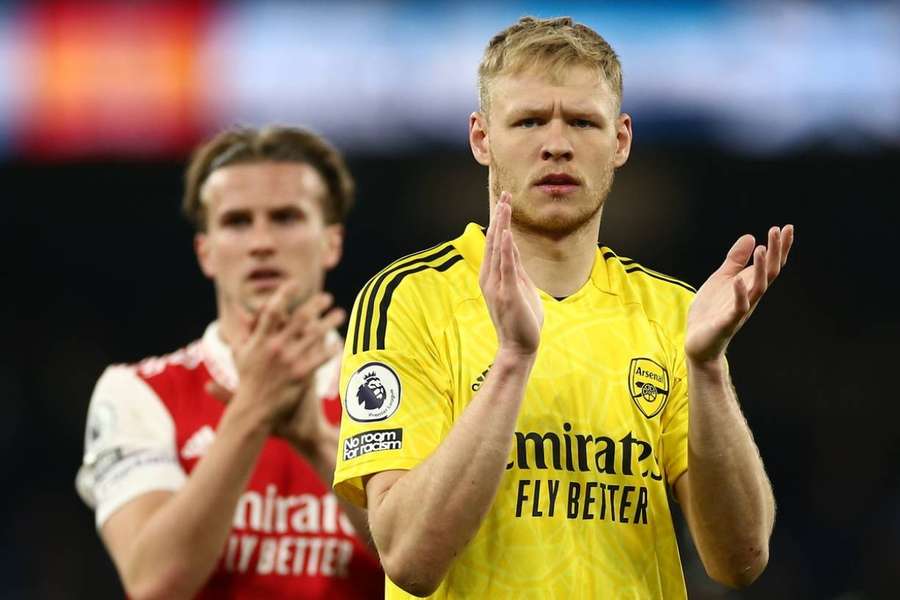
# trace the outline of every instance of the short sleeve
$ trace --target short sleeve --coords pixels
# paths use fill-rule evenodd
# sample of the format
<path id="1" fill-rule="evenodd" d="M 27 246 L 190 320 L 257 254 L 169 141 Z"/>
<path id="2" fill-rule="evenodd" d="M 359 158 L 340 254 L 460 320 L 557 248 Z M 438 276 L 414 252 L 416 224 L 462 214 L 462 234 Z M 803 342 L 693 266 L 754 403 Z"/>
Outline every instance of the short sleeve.
<path id="1" fill-rule="evenodd" d="M 682 348 L 677 348 L 673 370 L 673 381 L 668 404 L 663 414 L 662 423 L 662 450 L 663 466 L 668 484 L 672 486 L 688 467 L 688 387 L 685 357 Z"/>
<path id="2" fill-rule="evenodd" d="M 95 510 L 95 519 L 98 529 L 117 510 L 133 499 L 147 492 L 162 490 L 178 490 L 187 479 L 177 457 L 173 420 L 164 405 L 150 386 L 139 377 L 132 368 L 124 366 L 111 366 L 103 373 L 94 389 L 88 412 L 83 460 L 76 478 L 76 489 L 86 504 Z"/>
<path id="3" fill-rule="evenodd" d="M 414 285 L 403 284 L 386 302 L 368 302 L 368 294 L 377 293 L 377 289 L 364 288 L 358 297 L 352 313 L 342 363 L 340 388 L 343 406 L 334 491 L 357 505 L 367 506 L 362 477 L 388 470 L 409 470 L 423 461 L 436 449 L 451 427 L 452 419 L 449 369 L 439 355 L 439 317 L 437 309 L 428 314 L 419 307 L 425 306 Z"/>
<path id="4" fill-rule="evenodd" d="M 662 440 L 664 468 L 666 473 L 666 479 L 670 486 L 674 486 L 677 479 L 687 471 L 688 467 L 689 394 L 686 361 L 682 343 L 678 348 L 674 370 L 673 384 L 669 402 L 664 414 L 662 425 Z M 726 359 L 726 370 L 728 364 Z"/>
<path id="5" fill-rule="evenodd" d="M 684 349 L 688 313 L 695 294 L 669 286 L 668 291 L 676 293 L 667 297 L 664 323 L 670 345 L 672 380 L 669 401 L 662 415 L 661 431 L 662 441 L 662 461 L 667 483 L 671 486 L 688 470 L 689 393 L 686 357 Z"/>

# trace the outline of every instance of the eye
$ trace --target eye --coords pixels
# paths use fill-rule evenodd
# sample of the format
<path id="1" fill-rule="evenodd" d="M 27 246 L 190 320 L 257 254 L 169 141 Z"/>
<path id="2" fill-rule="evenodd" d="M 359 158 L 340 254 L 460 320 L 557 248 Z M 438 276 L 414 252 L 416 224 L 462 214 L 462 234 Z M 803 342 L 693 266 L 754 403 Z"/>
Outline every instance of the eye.
<path id="1" fill-rule="evenodd" d="M 271 219 L 274 223 L 286 225 L 301 221 L 304 219 L 304 213 L 298 209 L 291 207 L 276 210 L 271 213 Z"/>
<path id="2" fill-rule="evenodd" d="M 519 128 L 533 128 L 539 126 L 541 123 L 540 119 L 532 117 L 528 118 L 522 119 L 515 123 L 515 126 Z"/>
<path id="3" fill-rule="evenodd" d="M 576 119 L 572 121 L 572 126 L 583 129 L 594 128 L 598 125 L 592 121 L 587 119 Z"/>
<path id="4" fill-rule="evenodd" d="M 223 227 L 236 229 L 246 227 L 250 225 L 252 221 L 249 214 L 241 212 L 230 212 L 223 215 L 220 222 Z"/>

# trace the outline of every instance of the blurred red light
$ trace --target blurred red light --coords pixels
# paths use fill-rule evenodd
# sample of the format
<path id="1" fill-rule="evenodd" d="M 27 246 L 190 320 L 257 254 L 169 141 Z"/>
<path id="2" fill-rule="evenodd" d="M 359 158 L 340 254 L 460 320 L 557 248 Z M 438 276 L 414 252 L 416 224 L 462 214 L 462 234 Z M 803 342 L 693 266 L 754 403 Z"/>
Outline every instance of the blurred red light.
<path id="1" fill-rule="evenodd" d="M 197 51 L 207 14 L 206 3 L 186 2 L 141 2 L 115 3 L 57 2 L 40 6 L 31 13 L 30 18 L 36 51 L 31 78 L 34 83 L 33 102 L 20 131 L 24 153 L 41 158 L 71 158 L 81 156 L 137 155 L 142 156 L 164 155 L 184 151 L 198 136 L 197 116 L 202 109 L 198 92 Z"/>

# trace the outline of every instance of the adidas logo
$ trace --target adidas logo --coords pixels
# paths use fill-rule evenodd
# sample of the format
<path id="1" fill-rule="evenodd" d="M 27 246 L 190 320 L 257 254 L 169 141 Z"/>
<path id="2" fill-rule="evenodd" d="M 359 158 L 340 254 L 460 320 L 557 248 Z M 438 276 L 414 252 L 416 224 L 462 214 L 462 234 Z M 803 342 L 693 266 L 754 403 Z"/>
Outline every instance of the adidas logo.
<path id="1" fill-rule="evenodd" d="M 182 459 L 191 459 L 201 457 L 205 454 L 208 448 L 215 439 L 215 433 L 209 425 L 204 425 L 191 436 L 184 445 L 181 452 Z"/>
<path id="2" fill-rule="evenodd" d="M 471 386 L 472 391 L 477 392 L 480 388 L 492 366 L 491 363 L 476 379 L 474 383 Z"/>

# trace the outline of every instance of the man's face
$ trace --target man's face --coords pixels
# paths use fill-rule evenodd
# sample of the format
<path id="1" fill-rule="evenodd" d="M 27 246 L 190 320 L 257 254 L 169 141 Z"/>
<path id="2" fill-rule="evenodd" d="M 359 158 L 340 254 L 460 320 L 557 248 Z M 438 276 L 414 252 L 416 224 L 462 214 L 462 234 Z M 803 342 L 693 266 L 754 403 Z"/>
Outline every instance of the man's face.
<path id="1" fill-rule="evenodd" d="M 616 100 L 607 82 L 597 71 L 583 66 L 574 66 L 566 71 L 559 80 L 551 79 L 539 69 L 497 77 L 491 85 L 490 115 L 474 114 L 470 120 L 470 139 L 477 159 L 490 167 L 492 197 L 496 200 L 504 189 L 512 194 L 512 222 L 521 229 L 558 238 L 570 234 L 596 219 L 599 225 L 599 213 L 612 184 L 614 169 L 627 161 L 631 138 L 630 117 L 618 114 Z M 479 128 L 485 133 L 479 138 Z"/>
<path id="2" fill-rule="evenodd" d="M 277 287 L 287 281 L 298 283 L 301 301 L 322 288 L 325 272 L 337 264 L 341 250 L 342 226 L 325 224 L 322 206 L 328 188 L 314 167 L 297 162 L 257 162 L 222 167 L 212 173 L 203 187 L 202 198 L 207 210 L 207 231 L 197 235 L 195 245 L 202 270 L 215 281 L 220 310 L 240 310 L 255 314 Z"/>

